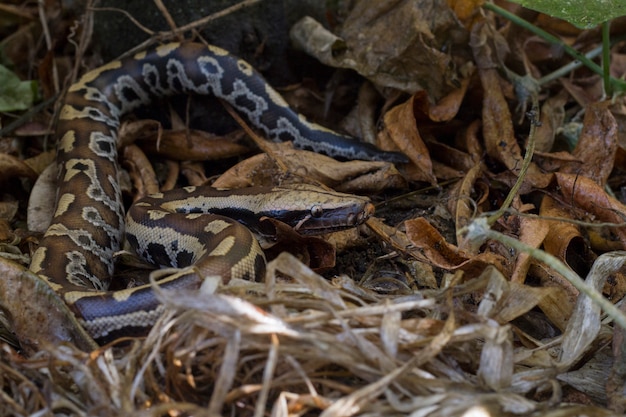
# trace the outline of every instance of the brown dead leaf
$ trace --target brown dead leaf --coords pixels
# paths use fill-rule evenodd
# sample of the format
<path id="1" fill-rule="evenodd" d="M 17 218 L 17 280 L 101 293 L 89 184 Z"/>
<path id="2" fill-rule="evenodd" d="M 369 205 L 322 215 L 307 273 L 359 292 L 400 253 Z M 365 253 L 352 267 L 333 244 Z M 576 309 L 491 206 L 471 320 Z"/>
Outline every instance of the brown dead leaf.
<path id="1" fill-rule="evenodd" d="M 24 160 L 23 162 L 34 171 L 39 174 L 40 174 L 51 164 L 55 161 L 56 157 L 56 151 L 52 150 L 45 152 L 43 152 L 31 158 Z"/>
<path id="2" fill-rule="evenodd" d="M 612 343 L 612 353 L 614 358 L 613 363 L 606 387 L 607 395 L 610 409 L 618 413 L 623 414 L 626 410 L 626 398 L 623 394 L 626 387 L 626 330 L 616 325 L 614 332 Z M 622 303 L 620 307 L 622 313 L 626 314 L 626 303 Z"/>
<path id="3" fill-rule="evenodd" d="M 475 276 L 483 271 L 486 266 L 492 265 L 502 272 L 507 271 L 507 260 L 495 253 L 485 252 L 471 256 L 460 250 L 455 246 L 447 242 L 439 232 L 424 217 L 405 221 L 406 234 L 411 243 L 421 250 L 432 264 L 441 268 L 448 270 L 455 270 L 460 269 L 466 272 L 468 278 Z"/>
<path id="4" fill-rule="evenodd" d="M 441 180 L 456 178 L 462 177 L 464 173 L 473 168 L 477 162 L 473 159 L 471 155 L 463 151 L 457 147 L 450 146 L 444 143 L 436 141 L 427 141 L 427 145 L 432 159 L 433 171 L 436 177 Z M 439 165 L 444 165 L 452 173 L 455 175 L 441 176 L 445 174 L 445 170 L 443 173 Z"/>
<path id="5" fill-rule="evenodd" d="M 343 23 L 340 33 L 336 36 L 325 31 L 322 25 L 309 18 L 303 19 L 292 28 L 291 38 L 297 46 L 327 65 L 353 69 L 379 86 L 390 87 L 410 93 L 425 89 L 436 102 L 454 87 L 452 81 L 460 78 L 451 64 L 451 56 L 442 51 L 445 44 L 462 42 L 468 36 L 445 1 L 416 0 L 388 3 L 375 0 L 359 0 Z"/>
<path id="6" fill-rule="evenodd" d="M 291 227 L 277 220 L 269 218 L 265 218 L 261 220 L 264 229 L 271 224 L 274 229 L 272 246 L 268 248 L 264 247 L 264 251 L 269 261 L 276 258 L 283 252 L 289 252 L 306 265 L 318 273 L 335 266 L 335 247 L 324 239 L 316 236 L 305 236 L 298 233 Z"/>
<path id="7" fill-rule="evenodd" d="M 400 188 L 405 186 L 406 182 L 394 165 L 386 162 L 368 161 L 348 161 L 340 162 L 332 158 L 313 152 L 293 149 L 287 144 L 275 143 L 268 143 L 274 149 L 273 155 L 285 164 L 289 172 L 298 176 L 322 183 L 339 191 L 348 192 L 363 192 L 367 191 L 376 192 L 390 188 Z M 266 154 L 258 154 L 239 163 L 224 173 L 212 185 L 219 188 L 241 188 L 255 185 L 274 184 L 276 179 L 284 175 L 277 167 L 271 157 Z"/>
<path id="8" fill-rule="evenodd" d="M 176 161 L 166 160 L 165 164 L 167 168 L 167 173 L 165 178 L 163 179 L 161 189 L 163 191 L 174 189 L 177 185 L 178 180 L 181 169 L 180 163 Z"/>
<path id="9" fill-rule="evenodd" d="M 560 151 L 562 152 L 553 152 L 547 153 L 539 152 L 535 152 L 533 156 L 534 161 L 540 169 L 549 172 L 563 171 L 574 172 L 581 167 L 582 161 L 573 156 L 570 152 Z"/>
<path id="10" fill-rule="evenodd" d="M 519 240 L 532 248 L 539 248 L 547 235 L 549 230 L 548 222 L 538 219 L 533 219 L 521 216 L 519 220 L 520 222 Z M 511 279 L 512 282 L 520 283 L 524 283 L 529 269 L 533 259 L 528 252 L 520 252 L 518 255 Z"/>
<path id="11" fill-rule="evenodd" d="M 23 161 L 11 155 L 0 153 L 0 178 L 5 181 L 18 177 L 29 178 L 33 180 L 37 178 L 38 174 L 29 166 Z"/>
<path id="12" fill-rule="evenodd" d="M 184 178 L 185 178 L 189 185 L 195 186 L 199 186 L 204 185 L 208 183 L 208 179 L 203 165 L 199 162 L 191 161 L 185 161 L 180 164 L 180 172 Z"/>
<path id="13" fill-rule="evenodd" d="M 0 219 L 7 221 L 12 221 L 17 213 L 19 206 L 19 201 L 2 201 L 0 204 Z"/>
<path id="14" fill-rule="evenodd" d="M 160 191 L 159 183 L 154 170 L 149 160 L 141 149 L 135 145 L 129 145 L 124 148 L 123 153 L 124 165 L 128 171 L 134 186 L 137 191 L 134 196 L 135 201 L 147 195 L 157 193 Z"/>
<path id="15" fill-rule="evenodd" d="M 236 131 L 224 136 L 219 136 L 203 131 L 191 129 L 164 130 L 159 122 L 152 120 L 140 120 L 123 123 L 119 134 L 121 147 L 134 143 L 141 147 L 146 153 L 162 155 L 166 158 L 182 161 L 201 161 L 221 159 L 241 155 L 250 149 L 238 143 L 244 136 L 243 131 Z"/>
<path id="16" fill-rule="evenodd" d="M 27 218 L 28 230 L 42 233 L 46 231 L 49 226 L 54 213 L 54 204 L 51 204 L 55 197 L 57 181 L 57 164 L 50 164 L 38 177 L 31 191 L 29 198 L 27 212 Z"/>
<path id="17" fill-rule="evenodd" d="M 479 9 L 486 0 L 448 0 L 448 3 L 458 17 L 461 21 L 465 22 L 467 27 L 471 26 L 473 20 L 479 13 Z"/>
<path id="18" fill-rule="evenodd" d="M 473 28 L 471 40 L 471 45 L 477 65 L 483 91 L 482 113 L 483 133 L 485 147 L 488 155 L 495 160 L 500 162 L 512 173 L 517 173 L 521 169 L 523 161 L 521 150 L 516 139 L 512 121 L 512 117 L 501 87 L 502 81 L 496 71 L 509 49 L 503 37 L 490 24 L 480 23 Z M 535 165 L 531 164 L 525 178 L 527 185 L 543 188 L 549 182 L 549 177 L 539 171 Z M 516 180 L 512 178 L 507 181 L 509 173 L 505 173 L 502 180 L 511 184 Z"/>
<path id="19" fill-rule="evenodd" d="M 534 276 L 539 279 L 541 288 L 552 290 L 539 302 L 539 307 L 546 316 L 558 329 L 563 330 L 565 329 L 570 318 L 578 296 L 578 292 L 574 289 L 574 293 L 570 290 L 573 288 L 566 288 L 561 285 L 565 279 L 561 275 L 557 274 L 552 270 L 546 268 L 544 264 L 539 265 L 535 264 L 531 267 L 530 273 Z"/>
<path id="20" fill-rule="evenodd" d="M 453 119 L 457 114 L 461 104 L 464 98 L 471 79 L 474 67 L 470 67 L 461 82 L 459 87 L 451 91 L 445 96 L 439 100 L 436 104 L 432 104 L 426 92 L 427 91 L 419 91 L 415 93 L 413 97 L 414 103 L 414 110 L 420 112 L 430 120 L 434 122 L 447 122 Z"/>
<path id="21" fill-rule="evenodd" d="M 415 99 L 415 95 L 404 103 L 397 106 L 388 111 L 384 116 L 384 127 L 379 134 L 379 140 L 383 145 L 390 142 L 400 149 L 411 160 L 412 164 L 407 167 L 406 174 L 409 179 L 416 181 L 424 181 L 432 184 L 436 184 L 436 179 L 433 174 L 432 162 L 427 148 L 422 140 L 418 129 L 414 111 Z"/>
<path id="22" fill-rule="evenodd" d="M 225 136 L 217 136 L 207 132 L 192 129 L 190 130 L 165 130 L 158 141 L 153 138 L 146 138 L 138 144 L 149 153 L 157 153 L 171 159 L 183 161 L 201 161 L 223 159 L 241 155 L 249 151 L 249 148 L 235 142 L 242 139 L 244 135 L 242 131 L 237 131 Z"/>
<path id="23" fill-rule="evenodd" d="M 607 194 L 604 189 L 591 179 L 585 177 L 572 174 L 557 173 L 555 174 L 561 193 L 564 197 L 563 204 L 571 204 L 575 207 L 583 210 L 594 215 L 602 221 L 618 224 L 624 223 L 626 219 L 626 206 Z M 619 238 L 621 242 L 622 248 L 626 248 L 626 226 L 612 228 L 612 230 Z"/>
<path id="24" fill-rule="evenodd" d="M 0 274 L 3 278 L 0 282 L 0 303 L 5 311 L 10 311 L 9 321 L 22 347 L 28 353 L 33 354 L 39 351 L 48 344 L 57 345 L 63 341 L 74 343 L 80 348 L 91 351 L 97 347 L 95 343 L 86 333 L 76 320 L 65 303 L 42 279 L 27 271 L 22 266 L 0 257 Z"/>
<path id="25" fill-rule="evenodd" d="M 578 103 L 580 107 L 585 108 L 596 101 L 600 99 L 602 92 L 600 91 L 594 91 L 591 89 L 578 85 L 571 81 L 565 78 L 561 78 L 560 81 L 565 89 L 574 99 Z"/>
<path id="26" fill-rule="evenodd" d="M 152 141 L 158 141 L 163 133 L 163 129 L 161 123 L 155 120 L 145 119 L 140 120 L 123 122 L 120 126 L 118 136 L 119 143 L 118 147 L 123 147 L 134 143 L 138 140 L 149 138 L 153 138 Z"/>
<path id="27" fill-rule="evenodd" d="M 558 129 L 562 127 L 564 121 L 565 115 L 564 105 L 566 104 L 568 97 L 563 91 L 555 96 L 549 98 L 542 104 L 541 108 L 540 123 L 537 127 L 535 135 L 535 148 L 536 152 L 550 152 L 553 148 L 556 134 Z"/>
<path id="28" fill-rule="evenodd" d="M 548 221 L 549 233 L 544 242 L 544 250 L 556 257 L 580 274 L 587 268 L 587 264 L 591 261 L 586 251 L 586 244 L 578 226 L 570 222 Z M 568 211 L 555 200 L 549 196 L 545 196 L 542 200 L 539 215 L 545 217 L 571 219 L 571 212 Z"/>
<path id="29" fill-rule="evenodd" d="M 533 287 L 520 283 L 512 282 L 494 267 L 487 267 L 478 279 L 488 279 L 488 284 L 484 291 L 490 296 L 482 298 L 479 308 L 479 313 L 484 314 L 503 324 L 509 323 L 513 320 L 525 314 L 533 308 L 546 296 L 551 292 L 551 289 Z"/>
<path id="30" fill-rule="evenodd" d="M 572 153 L 573 156 L 584 162 L 580 169 L 562 172 L 581 175 L 591 179 L 600 185 L 605 185 L 608 178 L 613 168 L 617 146 L 618 139 L 617 134 L 617 124 L 615 119 L 608 108 L 609 103 L 605 102 L 591 104 L 587 106 L 583 123 L 583 128 L 576 147 Z"/>
<path id="31" fill-rule="evenodd" d="M 482 176 L 485 168 L 483 164 L 478 164 L 471 168 L 467 173 L 461 182 L 457 183 L 451 193 L 451 197 L 449 207 L 450 212 L 455 216 L 455 226 L 457 242 L 462 250 L 468 250 L 469 248 L 463 245 L 464 240 L 461 235 L 460 231 L 470 223 L 477 214 L 478 202 L 472 202 L 472 194 L 475 190 L 476 180 Z"/>

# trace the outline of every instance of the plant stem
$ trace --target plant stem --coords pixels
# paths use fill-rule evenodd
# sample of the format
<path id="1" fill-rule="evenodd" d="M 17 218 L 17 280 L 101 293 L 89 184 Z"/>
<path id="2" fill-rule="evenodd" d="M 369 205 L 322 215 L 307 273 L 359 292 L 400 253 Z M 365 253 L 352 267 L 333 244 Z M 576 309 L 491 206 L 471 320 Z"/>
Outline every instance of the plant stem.
<path id="1" fill-rule="evenodd" d="M 527 21 L 504 9 L 492 3 L 486 2 L 482 7 L 500 15 L 551 43 L 558 45 L 563 48 L 566 53 L 583 63 L 584 65 L 597 74 L 603 77 L 604 75 L 603 69 L 580 52 L 568 45 L 564 43 L 557 37 L 541 29 Z M 626 91 L 626 82 L 610 77 L 608 83 L 611 83 L 611 89 L 616 86 L 618 91 Z"/>
<path id="2" fill-rule="evenodd" d="M 610 80 L 610 21 L 606 21 L 602 23 L 602 40 L 603 52 L 602 59 L 603 75 L 603 79 L 604 91 L 606 95 L 610 97 L 612 94 L 612 86 Z"/>

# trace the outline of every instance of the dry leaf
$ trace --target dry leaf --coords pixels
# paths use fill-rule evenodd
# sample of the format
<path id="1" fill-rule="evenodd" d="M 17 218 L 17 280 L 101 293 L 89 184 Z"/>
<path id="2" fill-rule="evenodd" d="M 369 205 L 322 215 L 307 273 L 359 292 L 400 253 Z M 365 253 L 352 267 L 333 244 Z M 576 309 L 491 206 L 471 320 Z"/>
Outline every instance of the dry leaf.
<path id="1" fill-rule="evenodd" d="M 561 193 L 564 197 L 563 203 L 572 205 L 594 215 L 600 220 L 617 224 L 623 224 L 626 218 L 626 206 L 607 194 L 604 189 L 592 180 L 578 175 L 557 173 L 555 174 Z M 624 249 L 626 246 L 626 226 L 616 227 L 611 229 L 619 238 Z"/>
<path id="2" fill-rule="evenodd" d="M 324 239 L 316 236 L 304 236 L 299 234 L 291 227 L 277 220 L 269 218 L 261 219 L 264 231 L 270 223 L 275 231 L 272 236 L 272 243 L 270 248 L 264 246 L 264 251 L 268 260 L 272 260 L 283 252 L 288 252 L 296 257 L 303 263 L 318 273 L 335 266 L 335 250 L 334 246 Z"/>
<path id="3" fill-rule="evenodd" d="M 141 149 L 135 145 L 129 145 L 124 148 L 123 153 L 123 164 L 128 170 L 136 192 L 135 197 L 135 201 L 147 195 L 158 193 L 160 190 L 159 183 L 154 170 L 149 160 Z"/>
<path id="4" fill-rule="evenodd" d="M 414 112 L 414 104 L 415 96 L 412 96 L 408 101 L 393 108 L 384 115 L 384 128 L 379 134 L 379 141 L 384 144 L 389 142 L 394 144 L 397 148 L 402 149 L 403 153 L 408 156 L 412 163 L 407 169 L 406 175 L 412 180 L 417 181 L 425 181 L 435 185 L 436 179 L 433 174 L 432 167 L 432 163 L 430 159 L 428 150 L 422 140 L 417 125 Z"/>
<path id="5" fill-rule="evenodd" d="M 613 168 L 613 164 L 617 147 L 617 123 L 608 108 L 608 103 L 595 103 L 587 106 L 581 134 L 576 147 L 573 152 L 573 156 L 583 161 L 583 165 L 578 169 L 570 171 L 561 171 L 569 173 L 581 175 L 591 179 L 602 186 L 605 185 L 608 178 Z"/>
<path id="6" fill-rule="evenodd" d="M 581 357 L 587 353 L 587 350 L 595 340 L 596 336 L 600 331 L 602 324 L 602 309 L 586 295 L 581 293 L 578 299 L 575 310 L 572 315 L 571 319 L 563 335 L 563 341 L 561 353 L 558 363 L 559 366 L 567 366 L 577 362 Z M 620 269 L 626 261 L 626 252 L 614 252 L 601 255 L 595 262 L 585 281 L 587 285 L 599 292 L 601 291 L 608 276 Z"/>
<path id="7" fill-rule="evenodd" d="M 342 192 L 377 192 L 385 189 L 405 187 L 406 182 L 392 163 L 371 161 L 350 161 L 340 162 L 332 158 L 309 151 L 296 150 L 285 144 L 269 144 L 274 149 L 273 154 L 287 167 L 289 172 L 300 177 L 319 182 Z M 271 157 L 266 154 L 258 154 L 239 163 L 221 175 L 212 185 L 218 188 L 241 188 L 255 185 L 272 184 L 285 173 L 279 171 Z"/>
<path id="8" fill-rule="evenodd" d="M 33 180 L 37 178 L 37 173 L 29 166 L 23 161 L 16 157 L 4 153 L 0 153 L 0 178 L 6 181 L 13 178 L 18 177 L 22 177 L 29 178 Z"/>
<path id="9" fill-rule="evenodd" d="M 540 119 L 540 123 L 537 127 L 535 135 L 535 148 L 536 152 L 550 152 L 553 148 L 555 139 L 558 129 L 562 127 L 565 116 L 564 106 L 568 98 L 566 94 L 561 93 L 553 97 L 548 98 L 541 106 Z"/>
<path id="10" fill-rule="evenodd" d="M 470 249 L 464 246 L 464 240 L 460 234 L 463 229 L 480 213 L 477 212 L 478 206 L 478 202 L 474 201 L 472 195 L 476 186 L 476 180 L 482 176 L 485 168 L 483 164 L 477 164 L 467 172 L 466 176 L 455 186 L 451 194 L 454 197 L 450 199 L 449 209 L 455 218 L 455 228 L 457 241 L 461 249 L 466 250 Z"/>
<path id="11" fill-rule="evenodd" d="M 57 345 L 62 341 L 73 343 L 81 349 L 92 350 L 97 346 L 78 323 L 63 300 L 42 279 L 27 271 L 22 266 L 0 257 L 0 274 L 4 277 L 0 281 L 0 304 L 10 312 L 10 319 L 11 325 L 23 349 L 30 354 L 36 353 L 48 344 Z"/>
<path id="12" fill-rule="evenodd" d="M 504 165 L 508 170 L 500 179 L 511 184 L 515 181 L 517 177 L 506 179 L 512 173 L 518 173 L 522 166 L 523 162 L 521 151 L 516 139 L 512 121 L 512 117 L 501 87 L 502 83 L 497 70 L 508 52 L 508 48 L 503 37 L 488 24 L 477 24 L 472 31 L 471 45 L 477 65 L 483 91 L 482 113 L 483 133 L 486 151 L 489 156 Z M 532 186 L 542 188 L 546 186 L 549 180 L 547 176 L 538 170 L 532 162 L 525 177 L 526 187 Z M 521 193 L 528 192 L 524 188 Z"/>
<path id="13" fill-rule="evenodd" d="M 531 219 L 520 215 L 519 222 L 520 220 L 519 240 L 532 248 L 539 248 L 548 234 L 549 230 L 549 223 L 541 219 Z M 511 281 L 517 283 L 524 283 L 526 279 L 527 273 L 533 260 L 529 253 L 525 252 L 520 252 L 517 257 L 516 264 L 511 277 Z"/>
<path id="14" fill-rule="evenodd" d="M 570 222 L 546 221 L 549 228 L 549 232 L 545 240 L 544 245 L 545 251 L 553 255 L 574 270 L 579 273 L 586 269 L 589 256 L 586 252 L 586 244 L 578 226 Z M 542 199 L 539 215 L 543 217 L 571 219 L 571 214 L 553 198 L 547 196 Z"/>
<path id="15" fill-rule="evenodd" d="M 231 134 L 224 136 L 218 136 L 202 131 L 192 129 L 175 131 L 169 130 L 165 130 L 159 139 L 154 138 L 148 138 L 142 139 L 138 145 L 145 149 L 149 153 L 158 154 L 170 159 L 185 161 L 201 161 L 223 159 L 241 155 L 249 151 L 249 148 L 236 142 L 243 137 L 243 132 L 237 131 Z"/>
<path id="16" fill-rule="evenodd" d="M 478 275 L 486 266 L 491 265 L 495 266 L 499 271 L 507 271 L 507 261 L 499 255 L 491 252 L 486 252 L 471 256 L 460 250 L 455 246 L 445 241 L 443 237 L 429 222 L 422 218 L 405 221 L 406 234 L 411 243 L 421 250 L 429 261 L 434 265 L 447 270 L 453 270 L 460 269 L 466 272 L 468 278 Z"/>
<path id="17" fill-rule="evenodd" d="M 450 64 L 450 56 L 442 51 L 442 42 L 463 42 L 466 33 L 445 1 L 415 0 L 396 2 L 392 5 L 374 0 L 360 0 L 354 7 L 343 23 L 338 37 L 325 31 L 322 25 L 309 18 L 304 18 L 291 29 L 291 39 L 300 48 L 330 66 L 353 69 L 380 86 L 390 87 L 411 93 L 425 89 L 436 102 L 453 87 L 451 80 L 460 79 Z"/>

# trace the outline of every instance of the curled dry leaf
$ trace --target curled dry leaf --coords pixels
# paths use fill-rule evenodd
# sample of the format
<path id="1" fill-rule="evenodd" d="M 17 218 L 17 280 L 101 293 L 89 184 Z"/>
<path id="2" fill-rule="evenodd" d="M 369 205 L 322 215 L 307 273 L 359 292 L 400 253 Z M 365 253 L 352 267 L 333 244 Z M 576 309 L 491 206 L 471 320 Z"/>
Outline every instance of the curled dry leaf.
<path id="1" fill-rule="evenodd" d="M 22 161 L 34 171 L 39 174 L 40 174 L 51 164 L 55 161 L 56 155 L 56 151 L 52 150 L 49 151 L 40 153 L 40 154 Z"/>
<path id="2" fill-rule="evenodd" d="M 47 168 L 38 177 L 31 191 L 29 198 L 27 212 L 27 223 L 29 231 L 44 233 L 49 226 L 54 213 L 54 204 L 51 204 L 56 193 L 57 177 L 57 164 L 49 164 Z"/>
<path id="3" fill-rule="evenodd" d="M 143 151 L 137 145 L 130 145 L 125 147 L 123 153 L 124 165 L 127 169 L 134 186 L 137 191 L 134 196 L 135 201 L 147 195 L 160 192 L 159 183 L 156 174 L 149 160 Z"/>
<path id="4" fill-rule="evenodd" d="M 507 271 L 508 268 L 506 259 L 497 254 L 489 252 L 484 252 L 471 256 L 445 240 L 443 236 L 424 218 L 417 218 L 405 222 L 406 232 L 407 237 L 419 250 L 423 252 L 426 258 L 434 265 L 447 270 L 455 270 L 460 269 L 466 272 L 468 278 L 478 275 L 489 265 L 494 265 L 499 271 Z"/>
<path id="5" fill-rule="evenodd" d="M 615 118 L 608 108 L 609 103 L 604 102 L 599 103 L 594 103 L 587 106 L 583 123 L 583 128 L 576 147 L 572 153 L 574 157 L 584 162 L 582 167 L 578 167 L 574 170 L 562 171 L 567 173 L 576 174 L 589 178 L 601 186 L 605 185 L 610 174 L 613 169 L 618 141 L 617 124 Z"/>
<path id="6" fill-rule="evenodd" d="M 138 140 L 146 138 L 154 138 L 158 141 L 163 133 L 163 129 L 161 123 L 155 120 L 145 119 L 141 120 L 123 122 L 120 127 L 118 137 L 119 135 L 119 147 L 123 147 L 134 143 Z"/>
<path id="7" fill-rule="evenodd" d="M 385 189 L 403 187 L 406 183 L 403 177 L 392 164 L 386 162 L 366 161 L 351 161 L 339 162 L 332 158 L 309 151 L 295 150 L 284 144 L 270 144 L 274 150 L 273 155 L 286 165 L 290 173 L 316 181 L 342 192 L 377 192 Z M 240 188 L 254 185 L 275 184 L 275 179 L 285 175 L 278 169 L 270 156 L 266 154 L 259 154 L 245 160 L 223 173 L 213 184 L 217 188 Z"/>
<path id="8" fill-rule="evenodd" d="M 586 264 L 589 256 L 585 254 L 586 246 L 582 235 L 578 226 L 570 222 L 548 221 L 549 232 L 545 240 L 544 245 L 545 251 L 553 255 L 569 266 L 575 271 L 581 272 L 581 263 Z M 539 215 L 543 217 L 571 219 L 571 213 L 551 197 L 547 196 L 542 199 Z"/>
<path id="9" fill-rule="evenodd" d="M 540 124 L 537 126 L 535 136 L 535 150 L 538 152 L 550 152 L 553 148 L 554 143 L 557 132 L 562 126 L 565 116 L 565 112 L 564 107 L 568 99 L 567 95 L 562 92 L 555 96 L 548 98 L 541 107 Z"/>
<path id="10" fill-rule="evenodd" d="M 180 164 L 180 172 L 185 178 L 188 184 L 192 186 L 200 186 L 204 185 L 208 183 L 205 170 L 203 166 L 200 162 L 186 161 Z"/>
<path id="11" fill-rule="evenodd" d="M 474 71 L 474 67 L 470 65 L 465 72 L 465 76 L 461 81 L 459 87 L 452 90 L 435 104 L 431 103 L 430 99 L 425 91 L 419 91 L 414 94 L 414 108 L 422 114 L 429 120 L 436 122 L 447 122 L 451 120 L 456 116 L 467 91 L 472 75 Z"/>
<path id="12" fill-rule="evenodd" d="M 136 142 L 147 154 L 158 154 L 166 158 L 182 161 L 200 161 L 213 160 L 237 156 L 249 151 L 249 148 L 238 143 L 244 136 L 243 131 L 236 131 L 224 136 L 219 136 L 203 131 L 185 128 L 164 130 L 159 122 L 152 120 L 138 120 L 140 121 L 124 122 L 120 128 L 120 148 Z"/>
<path id="13" fill-rule="evenodd" d="M 271 247 L 268 247 L 262 243 L 263 248 L 266 255 L 269 260 L 276 258 L 280 253 L 285 252 L 290 253 L 296 257 L 303 263 L 315 271 L 320 272 L 335 266 L 335 247 L 330 243 L 322 238 L 315 236 L 305 236 L 298 233 L 291 227 L 277 220 L 265 217 L 262 221 L 262 227 L 265 229 L 268 225 L 273 229 Z"/>
<path id="14" fill-rule="evenodd" d="M 376 140 L 378 113 L 380 97 L 379 93 L 371 82 L 365 81 L 359 89 L 356 108 L 345 118 L 343 124 L 347 132 L 357 133 L 355 136 L 368 143 L 374 144 Z M 351 124 L 358 127 L 356 129 L 351 128 Z"/>
<path id="15" fill-rule="evenodd" d="M 560 191 L 564 198 L 563 203 L 568 204 L 592 214 L 602 221 L 615 223 L 617 225 L 623 224 L 626 217 L 626 207 L 616 199 L 608 195 L 602 187 L 592 180 L 588 178 L 574 174 L 560 173 L 556 173 L 555 176 L 560 187 Z M 626 226 L 621 226 L 610 229 L 619 237 L 622 248 L 626 248 Z"/>
<path id="16" fill-rule="evenodd" d="M 13 220 L 18 211 L 19 205 L 18 201 L 2 201 L 0 204 L 0 219 L 8 222 L 9 221 Z M 0 241 L 5 241 L 3 240 L 0 239 Z"/>
<path id="17" fill-rule="evenodd" d="M 237 131 L 229 135 L 223 136 L 218 136 L 202 131 L 190 129 L 191 130 L 165 130 L 159 139 L 151 138 L 145 139 L 140 141 L 140 145 L 149 153 L 158 154 L 171 159 L 183 161 L 201 161 L 223 159 L 241 155 L 249 151 L 249 148 L 236 142 L 242 139 L 244 135 L 242 131 Z"/>
<path id="18" fill-rule="evenodd" d="M 436 179 L 433 173 L 432 162 L 427 148 L 422 140 L 418 129 L 414 111 L 415 95 L 404 103 L 397 106 L 388 111 L 384 116 L 384 127 L 379 134 L 379 141 L 385 149 L 394 146 L 402 150 L 402 152 L 408 156 L 412 163 L 407 168 L 405 175 L 410 179 L 416 181 L 425 181 L 436 185 Z M 388 143 L 394 145 L 385 145 Z"/>
<path id="19" fill-rule="evenodd" d="M 502 324 L 506 324 L 530 311 L 533 308 L 546 296 L 552 291 L 548 288 L 535 287 L 512 282 L 493 266 L 488 266 L 478 279 L 488 279 L 488 283 L 485 288 L 486 295 L 482 297 L 477 311 L 480 314 L 493 319 Z"/>
<path id="20" fill-rule="evenodd" d="M 548 153 L 540 152 L 535 152 L 533 156 L 533 160 L 542 171 L 551 172 L 563 171 L 568 172 L 576 172 L 581 166 L 583 162 L 574 156 L 569 152 L 561 151 L 553 152 Z"/>
<path id="21" fill-rule="evenodd" d="M 63 300 L 42 280 L 19 265 L 0 257 L 0 274 L 3 278 L 0 282 L 0 303 L 6 311 L 10 312 L 8 319 L 13 330 L 23 349 L 30 354 L 40 351 L 45 345 L 57 345 L 61 342 L 73 343 L 82 349 L 89 350 L 95 349 L 97 345 L 87 334 L 77 321 Z"/>
<path id="22" fill-rule="evenodd" d="M 23 161 L 11 155 L 0 153 L 0 178 L 6 181 L 18 177 L 29 178 L 33 180 L 37 179 L 37 173 L 28 165 Z"/>
<path id="23" fill-rule="evenodd" d="M 611 370 L 606 386 L 606 392 L 608 399 L 609 407 L 620 414 L 626 412 L 626 398 L 623 394 L 626 387 L 626 330 L 619 327 L 615 327 L 612 343 L 612 353 L 614 358 Z M 622 303 L 620 307 L 621 312 L 626 314 L 626 303 Z"/>
<path id="24" fill-rule="evenodd" d="M 523 164 L 523 157 L 515 136 L 510 110 L 501 88 L 502 83 L 497 69 L 508 51 L 506 43 L 502 36 L 490 24 L 477 24 L 472 31 L 471 46 L 477 65 L 483 93 L 482 112 L 483 134 L 487 155 L 503 164 L 508 170 L 505 177 L 513 173 L 518 173 Z M 539 171 L 535 165 L 531 164 L 526 175 L 526 182 L 542 188 L 547 184 L 548 178 Z M 506 179 L 502 177 L 502 181 L 513 183 L 517 178 Z"/>
<path id="25" fill-rule="evenodd" d="M 471 221 L 477 214 L 478 202 L 473 201 L 472 193 L 475 188 L 476 180 L 482 176 L 484 172 L 484 166 L 481 162 L 470 169 L 461 181 L 454 186 L 449 203 L 449 209 L 455 218 L 455 222 L 456 238 L 460 248 L 463 250 L 470 250 L 469 245 L 466 246 L 461 232 Z"/>
<path id="26" fill-rule="evenodd" d="M 326 32 L 322 25 L 309 18 L 304 18 L 293 27 L 290 34 L 292 40 L 297 46 L 327 65 L 353 69 L 379 86 L 390 87 L 410 93 L 425 89 L 436 102 L 454 88 L 452 81 L 460 78 L 452 64 L 451 55 L 441 52 L 444 48 L 444 42 L 462 43 L 467 36 L 465 31 L 445 1 L 413 0 L 395 3 L 393 7 L 377 0 L 360 0 L 344 21 L 338 36 Z"/>
<path id="27" fill-rule="evenodd" d="M 581 357 L 587 353 L 587 349 L 594 343 L 602 325 L 602 310 L 588 295 L 580 293 L 574 312 L 563 335 L 563 341 L 561 353 L 558 363 L 559 366 L 569 366 L 577 362 Z M 601 255 L 594 263 L 585 281 L 587 285 L 599 292 L 601 292 L 607 278 L 620 269 L 626 262 L 626 252 L 619 251 Z"/>
<path id="28" fill-rule="evenodd" d="M 549 230 L 548 222 L 541 219 L 533 219 L 521 216 L 519 219 L 520 224 L 519 239 L 520 241 L 533 248 L 539 248 L 544 241 Z M 528 252 L 520 252 L 518 255 L 511 279 L 512 282 L 521 283 L 525 281 L 528 270 L 533 259 Z"/>

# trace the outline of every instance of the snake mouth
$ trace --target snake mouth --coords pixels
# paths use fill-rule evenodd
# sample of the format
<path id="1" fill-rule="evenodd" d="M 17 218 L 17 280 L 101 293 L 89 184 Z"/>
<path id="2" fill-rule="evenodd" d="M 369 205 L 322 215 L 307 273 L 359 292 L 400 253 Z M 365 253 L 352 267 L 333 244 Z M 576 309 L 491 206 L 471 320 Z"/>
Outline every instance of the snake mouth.
<path id="1" fill-rule="evenodd" d="M 303 235 L 317 235 L 340 231 L 359 226 L 372 216 L 374 212 L 374 205 L 368 202 L 358 206 L 325 211 L 320 217 L 316 217 L 308 215 L 301 219 L 293 228 Z"/>

